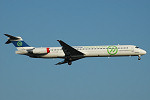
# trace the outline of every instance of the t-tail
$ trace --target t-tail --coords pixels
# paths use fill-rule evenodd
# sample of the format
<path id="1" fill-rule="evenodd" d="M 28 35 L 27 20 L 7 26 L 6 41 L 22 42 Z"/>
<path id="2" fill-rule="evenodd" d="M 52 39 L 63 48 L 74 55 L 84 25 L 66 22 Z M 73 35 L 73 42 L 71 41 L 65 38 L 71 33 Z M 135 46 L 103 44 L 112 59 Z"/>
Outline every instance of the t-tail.
<path id="1" fill-rule="evenodd" d="M 4 44 L 8 44 L 13 43 L 14 46 L 19 50 L 23 50 L 32 49 L 34 47 L 30 47 L 27 43 L 25 43 L 21 37 L 17 37 L 6 34 L 3 34 L 8 37 L 8 41 Z"/>

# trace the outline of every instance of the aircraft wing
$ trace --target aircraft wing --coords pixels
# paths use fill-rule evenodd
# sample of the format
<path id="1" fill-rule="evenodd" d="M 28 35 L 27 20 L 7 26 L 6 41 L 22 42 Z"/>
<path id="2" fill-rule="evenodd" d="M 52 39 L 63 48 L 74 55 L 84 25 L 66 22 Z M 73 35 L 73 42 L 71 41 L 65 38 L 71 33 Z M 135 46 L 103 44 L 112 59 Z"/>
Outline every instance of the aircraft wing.
<path id="1" fill-rule="evenodd" d="M 84 55 L 83 53 L 75 49 L 67 44 L 61 40 L 57 40 L 60 44 L 61 45 L 63 50 L 65 54 L 65 56 L 71 56 Z"/>
<path id="2" fill-rule="evenodd" d="M 67 44 L 61 40 L 57 40 L 60 44 L 62 47 L 64 54 L 65 52 L 65 57 L 63 62 L 60 62 L 55 65 L 65 64 L 63 63 L 68 63 L 70 66 L 73 60 L 74 61 L 78 60 L 82 58 L 84 58 L 84 53 L 81 52 L 75 49 Z"/>
<path id="3" fill-rule="evenodd" d="M 73 64 L 71 63 L 69 64 L 68 60 L 66 59 L 63 60 L 65 61 L 59 62 L 56 64 L 54 65 L 59 65 L 67 63 L 70 65 Z M 72 58 L 72 60 L 70 60 L 70 62 L 75 61 L 83 58 Z"/>

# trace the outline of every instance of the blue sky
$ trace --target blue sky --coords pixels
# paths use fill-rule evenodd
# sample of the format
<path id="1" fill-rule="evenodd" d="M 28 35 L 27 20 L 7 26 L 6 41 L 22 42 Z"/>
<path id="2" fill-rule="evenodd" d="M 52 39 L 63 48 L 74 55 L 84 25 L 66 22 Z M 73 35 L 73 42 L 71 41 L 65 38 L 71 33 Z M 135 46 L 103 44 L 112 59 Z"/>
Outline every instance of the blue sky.
<path id="1" fill-rule="evenodd" d="M 66 100 L 140 100 L 150 100 L 150 56 L 149 52 L 150 48 L 149 44 L 150 42 L 150 1 L 148 0 L 37 0 L 0 0 L 0 51 L 0 100 Z M 130 57 L 100 58 L 87 58 L 74 62 L 72 66 L 65 65 L 57 66 L 53 65 L 62 59 L 35 59 L 25 56 L 15 55 L 16 48 L 12 44 L 8 45 L 4 44 L 7 40 L 3 33 L 7 33 L 16 36 L 21 36 L 30 46 L 41 47 L 60 46 L 56 40 L 60 39 L 71 45 L 98 45 L 131 44 L 136 45 L 146 50 L 147 54 L 142 57 L 141 61 L 137 61 L 137 57 Z"/>

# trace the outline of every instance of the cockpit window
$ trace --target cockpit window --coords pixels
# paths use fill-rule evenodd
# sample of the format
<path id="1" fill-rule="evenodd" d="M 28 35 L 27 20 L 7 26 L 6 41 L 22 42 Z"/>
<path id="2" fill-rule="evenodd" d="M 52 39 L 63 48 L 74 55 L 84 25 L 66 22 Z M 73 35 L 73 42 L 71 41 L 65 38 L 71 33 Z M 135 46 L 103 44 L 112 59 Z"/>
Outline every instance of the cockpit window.
<path id="1" fill-rule="evenodd" d="M 140 48 L 136 46 L 135 48 Z"/>

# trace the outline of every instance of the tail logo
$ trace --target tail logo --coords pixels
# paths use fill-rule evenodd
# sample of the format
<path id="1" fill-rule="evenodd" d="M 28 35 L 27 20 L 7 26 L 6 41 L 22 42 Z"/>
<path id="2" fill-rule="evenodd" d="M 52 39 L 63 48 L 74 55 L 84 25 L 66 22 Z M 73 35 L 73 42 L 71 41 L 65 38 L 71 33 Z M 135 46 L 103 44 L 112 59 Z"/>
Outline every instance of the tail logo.
<path id="1" fill-rule="evenodd" d="M 17 41 L 17 46 L 20 46 L 18 47 L 22 46 L 22 42 L 20 40 L 18 43 Z"/>

